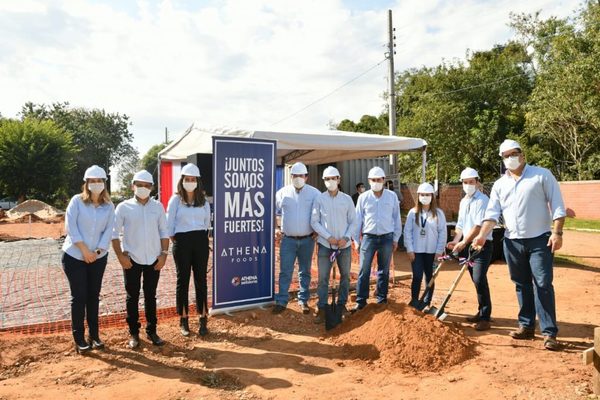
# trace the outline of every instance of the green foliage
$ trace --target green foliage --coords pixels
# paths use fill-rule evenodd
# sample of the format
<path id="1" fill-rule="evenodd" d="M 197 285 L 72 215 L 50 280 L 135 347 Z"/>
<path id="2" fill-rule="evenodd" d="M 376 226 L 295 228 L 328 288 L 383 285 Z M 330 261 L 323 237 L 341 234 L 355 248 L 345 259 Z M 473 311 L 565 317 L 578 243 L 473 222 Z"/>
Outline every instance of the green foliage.
<path id="1" fill-rule="evenodd" d="M 146 170 L 152 174 L 155 184 L 151 194 L 153 196 L 157 194 L 158 182 L 158 153 L 164 149 L 169 143 L 163 143 L 152 146 L 142 158 L 141 163 L 141 168 Z"/>
<path id="2" fill-rule="evenodd" d="M 588 219 L 571 218 L 569 217 L 565 219 L 565 223 L 564 228 L 567 229 L 591 229 L 595 230 L 600 231 L 600 220 L 586 220 Z"/>
<path id="3" fill-rule="evenodd" d="M 64 189 L 74 165 L 73 159 L 75 152 L 71 135 L 52 121 L 41 121 L 27 118 L 22 121 L 10 120 L 0 120 L 0 191 L 16 197 L 21 201 L 29 197 L 49 202 L 55 203 L 64 201 L 69 194 Z M 81 187 L 81 176 L 79 183 Z"/>
<path id="4" fill-rule="evenodd" d="M 128 156 L 120 163 L 119 168 L 118 177 L 117 177 L 121 187 L 120 192 L 121 196 L 125 198 L 129 198 L 133 197 L 133 191 L 131 185 L 134 174 L 140 169 L 140 160 L 136 152 Z"/>
<path id="5" fill-rule="evenodd" d="M 389 131 L 388 127 L 387 114 L 383 114 L 378 117 L 367 115 L 362 116 L 358 123 L 354 123 L 353 121 L 346 119 L 334 126 L 335 129 L 343 131 L 347 131 L 387 135 Z"/>
<path id="6" fill-rule="evenodd" d="M 51 106 L 43 104 L 39 105 L 28 102 L 24 106 L 21 112 L 23 119 L 29 118 L 54 121 L 61 128 L 70 133 L 77 150 L 75 157 L 75 164 L 70 177 L 67 189 L 71 194 L 79 191 L 83 174 L 90 165 L 96 164 L 106 169 L 108 174 L 110 167 L 116 165 L 128 156 L 136 152 L 131 143 L 133 137 L 129 129 L 129 117 L 118 113 L 109 113 L 98 109 L 70 108 L 68 103 L 55 103 Z"/>

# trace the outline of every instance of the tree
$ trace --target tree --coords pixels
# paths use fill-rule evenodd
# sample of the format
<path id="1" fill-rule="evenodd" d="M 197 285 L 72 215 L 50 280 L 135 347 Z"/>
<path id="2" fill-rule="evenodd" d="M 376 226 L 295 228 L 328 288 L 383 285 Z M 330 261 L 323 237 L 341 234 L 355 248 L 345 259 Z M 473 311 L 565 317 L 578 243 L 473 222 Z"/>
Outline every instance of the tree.
<path id="1" fill-rule="evenodd" d="M 358 123 L 354 123 L 352 120 L 346 119 L 342 120 L 338 125 L 334 124 L 334 128 L 343 131 L 347 131 L 369 133 L 384 135 L 387 135 L 389 131 L 388 127 L 387 114 L 383 114 L 378 117 L 367 115 L 362 116 Z"/>
<path id="2" fill-rule="evenodd" d="M 0 120 L 0 190 L 16 197 L 21 201 L 29 197 L 51 202 L 64 201 L 68 194 L 64 189 L 74 164 L 73 158 L 75 151 L 70 133 L 66 132 L 52 121 L 41 121 L 27 118 L 22 121 L 10 120 Z M 81 177 L 78 185 L 81 186 Z"/>
<path id="3" fill-rule="evenodd" d="M 529 43 L 534 50 L 537 67 L 536 84 L 527 107 L 526 128 L 529 139 L 532 144 L 532 150 L 538 159 L 538 163 L 551 169 L 560 180 L 600 179 L 600 3 L 588 1 L 585 7 L 576 17 L 572 23 L 566 20 L 551 19 L 541 22 L 536 15 L 513 16 L 513 26 L 518 32 L 523 43 Z"/>
<path id="4" fill-rule="evenodd" d="M 129 116 L 116 113 L 109 113 L 98 109 L 70 108 L 68 103 L 55 103 L 50 106 L 43 104 L 38 105 L 28 102 L 23 107 L 21 113 L 23 119 L 30 118 L 53 121 L 60 127 L 71 134 L 77 150 L 75 157 L 75 165 L 69 180 L 68 191 L 73 192 L 78 191 L 83 174 L 90 165 L 96 164 L 108 170 L 136 151 L 131 145 L 133 137 L 129 129 Z"/>
<path id="5" fill-rule="evenodd" d="M 163 143 L 152 146 L 142 158 L 141 163 L 141 168 L 146 170 L 152 174 L 155 184 L 153 190 L 151 194 L 152 196 L 156 195 L 158 186 L 158 153 L 166 147 L 169 143 Z"/>
<path id="6" fill-rule="evenodd" d="M 134 175 L 140 168 L 140 161 L 139 157 L 137 153 L 133 153 L 128 156 L 119 164 L 118 173 L 117 177 L 121 187 L 120 191 L 122 196 L 129 198 L 133 196 L 133 191 L 131 187 L 132 181 Z"/>

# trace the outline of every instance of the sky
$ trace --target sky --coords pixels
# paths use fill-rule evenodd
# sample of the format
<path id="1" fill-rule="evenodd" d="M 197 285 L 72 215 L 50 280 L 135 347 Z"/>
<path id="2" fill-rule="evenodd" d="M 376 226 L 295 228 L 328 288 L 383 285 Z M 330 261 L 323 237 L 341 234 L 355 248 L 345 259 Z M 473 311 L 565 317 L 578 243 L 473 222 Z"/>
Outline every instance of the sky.
<path id="1" fill-rule="evenodd" d="M 171 140 L 178 137 L 194 122 L 206 126 L 226 126 L 244 128 L 326 130 L 330 123 L 348 118 L 356 121 L 364 114 L 378 115 L 384 108 L 383 94 L 388 85 L 388 63 L 384 63 L 388 31 L 388 9 L 392 9 L 396 38 L 395 71 L 437 65 L 444 61 L 464 60 L 467 51 L 486 50 L 515 36 L 508 26 L 510 12 L 531 13 L 541 10 L 541 18 L 571 16 L 581 5 L 580 1 L 568 0 L 302 0 L 228 0 L 184 1 L 72 0 L 66 1 L 0 0 L 0 114 L 4 117 L 17 117 L 25 102 L 50 103 L 67 101 L 74 107 L 97 108 L 129 115 L 135 146 L 142 155 L 152 146 L 164 141 L 166 127 Z"/>

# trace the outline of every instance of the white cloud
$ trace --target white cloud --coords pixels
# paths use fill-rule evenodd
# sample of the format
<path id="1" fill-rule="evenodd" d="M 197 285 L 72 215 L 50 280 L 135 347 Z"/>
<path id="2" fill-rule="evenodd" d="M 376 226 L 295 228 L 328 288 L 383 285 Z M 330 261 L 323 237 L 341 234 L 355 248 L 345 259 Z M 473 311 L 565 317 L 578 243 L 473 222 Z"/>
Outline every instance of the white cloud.
<path id="1" fill-rule="evenodd" d="M 209 2 L 200 7 L 174 1 L 102 2 L 75 0 L 71 1 L 36 1 L 0 2 L 0 112 L 5 116 L 15 116 L 26 101 L 50 103 L 65 100 L 76 106 L 104 108 L 108 111 L 128 114 L 132 119 L 136 146 L 143 152 L 163 139 L 166 125 L 175 136 L 196 120 L 210 124 L 265 127 L 298 110 L 384 59 L 387 36 L 387 8 L 364 10 L 348 9 L 343 1 L 235 1 Z M 542 0 L 519 1 L 457 0 L 407 0 L 392 6 L 397 34 L 396 70 L 438 64 L 444 59 L 464 58 L 467 49 L 480 50 L 505 41 L 512 35 L 507 24 L 509 11 L 532 12 L 542 8 L 544 15 L 569 16 L 578 5 L 578 1 Z M 378 114 L 383 108 L 382 94 L 387 86 L 387 67 L 386 63 L 305 111 L 281 123 L 277 127 L 325 128 L 330 120 L 357 119 L 365 113 Z"/>

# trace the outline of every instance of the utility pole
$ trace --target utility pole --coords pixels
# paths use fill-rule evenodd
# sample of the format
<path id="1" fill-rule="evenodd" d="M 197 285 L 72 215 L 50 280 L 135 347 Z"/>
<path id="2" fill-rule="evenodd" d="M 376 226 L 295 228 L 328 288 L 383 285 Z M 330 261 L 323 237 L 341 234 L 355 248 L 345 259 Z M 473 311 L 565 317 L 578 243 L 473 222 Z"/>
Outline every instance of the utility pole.
<path id="1" fill-rule="evenodd" d="M 395 74 L 394 63 L 395 45 L 394 41 L 396 37 L 394 34 L 395 30 L 392 23 L 392 11 L 391 8 L 388 12 L 388 29 L 389 37 L 387 57 L 389 61 L 389 136 L 396 136 L 396 106 L 395 83 Z M 389 156 L 390 168 L 390 174 L 396 175 L 397 173 L 396 156 L 392 154 Z"/>
<path id="2" fill-rule="evenodd" d="M 165 144 L 168 144 L 168 130 L 166 126 L 165 129 Z"/>

